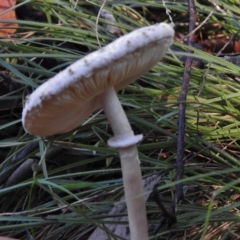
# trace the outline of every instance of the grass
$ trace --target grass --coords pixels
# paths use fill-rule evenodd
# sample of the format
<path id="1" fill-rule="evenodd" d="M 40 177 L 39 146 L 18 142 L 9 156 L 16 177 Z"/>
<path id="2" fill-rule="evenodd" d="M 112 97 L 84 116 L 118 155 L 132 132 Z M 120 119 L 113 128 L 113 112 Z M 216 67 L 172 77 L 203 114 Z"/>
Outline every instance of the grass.
<path id="1" fill-rule="evenodd" d="M 126 212 L 108 214 L 116 204 L 124 202 L 121 198 L 123 194 L 120 165 L 117 151 L 108 147 L 107 142 L 111 132 L 103 113 L 99 111 L 80 125 L 78 129 L 54 139 L 54 145 L 60 152 L 50 157 L 46 155 L 49 141 L 28 135 L 24 131 L 21 125 L 22 100 L 46 80 L 73 62 L 90 52 L 99 48 L 96 32 L 96 13 L 83 1 L 54 1 L 19 1 L 19 5 L 41 11 L 45 21 L 39 21 L 34 18 L 17 20 L 19 25 L 18 30 L 11 38 L 7 36 L 0 39 L 1 50 L 0 55 L 1 71 L 12 78 L 12 82 L 0 82 L 2 91 L 0 98 L 0 137 L 1 175 L 11 164 L 11 160 L 23 147 L 35 142 L 39 142 L 39 148 L 29 156 L 37 161 L 32 167 L 35 172 L 32 176 L 11 186 L 3 185 L 0 189 L 0 234 L 26 240 L 28 231 L 34 239 L 87 239 L 96 226 L 105 229 L 109 217 L 125 217 Z M 239 156 L 240 120 L 239 107 L 240 101 L 239 66 L 229 63 L 219 56 L 194 49 L 194 57 L 204 60 L 204 69 L 192 68 L 189 91 L 186 103 L 185 165 L 184 186 L 185 197 L 178 207 L 178 222 L 171 229 L 163 228 L 154 236 L 152 230 L 159 221 L 161 212 L 151 195 L 147 202 L 148 217 L 151 239 L 218 239 L 239 239 L 239 185 L 240 167 Z M 144 137 L 138 148 L 142 164 L 142 171 L 145 178 L 158 172 L 159 179 L 159 195 L 165 206 L 169 206 L 174 195 L 176 146 L 177 146 L 178 98 L 182 80 L 184 66 L 176 55 L 188 55 L 183 51 L 188 47 L 178 42 L 173 44 L 182 48 L 181 52 L 172 52 L 160 63 L 130 86 L 119 92 L 119 97 L 136 133 L 143 133 Z M 124 34 L 136 28 L 152 23 L 155 16 L 161 15 L 161 21 L 169 21 L 161 1 L 124 1 L 133 3 L 127 7 L 116 0 L 112 5 L 106 8 L 112 11 L 116 20 L 116 25 Z M 227 36 L 234 34 L 239 28 L 239 12 L 236 1 L 209 1 L 218 5 L 222 12 L 215 9 L 208 21 L 208 25 L 221 24 L 220 31 Z M 107 30 L 106 25 L 112 23 L 100 18 L 98 28 L 98 38 L 102 46 L 114 40 L 116 36 Z M 173 21 L 181 14 L 184 23 L 187 5 L 179 2 L 167 2 L 167 7 L 172 10 Z M 212 4 L 204 5 L 200 0 L 197 4 L 198 19 L 201 23 L 213 10 Z M 127 224 L 125 218 L 116 218 L 110 222 L 116 225 Z M 100 1 L 94 1 L 88 5 L 101 5 Z M 158 7 L 159 14 L 155 14 L 152 7 Z M 179 20 L 175 22 L 177 32 L 180 24 Z M 180 32 L 187 35 L 187 27 Z M 214 31 L 210 28 L 209 35 L 214 36 Z M 40 159 L 41 168 L 37 167 Z M 18 12 L 23 11 L 17 6 Z"/>

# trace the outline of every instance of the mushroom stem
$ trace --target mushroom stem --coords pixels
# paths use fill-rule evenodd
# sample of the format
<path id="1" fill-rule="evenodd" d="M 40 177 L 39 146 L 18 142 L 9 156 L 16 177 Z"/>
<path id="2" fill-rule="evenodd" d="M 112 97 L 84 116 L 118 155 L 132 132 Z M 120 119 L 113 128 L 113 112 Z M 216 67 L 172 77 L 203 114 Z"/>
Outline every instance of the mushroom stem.
<path id="1" fill-rule="evenodd" d="M 142 139 L 142 135 L 138 135 L 134 136 L 132 129 L 115 91 L 113 87 L 109 87 L 100 97 L 103 108 L 106 116 L 109 121 L 113 131 L 114 137 L 108 141 L 109 146 L 114 147 L 119 149 L 119 151 L 121 162 L 125 196 L 128 212 L 131 240 L 148 240 L 148 230 L 144 195 L 140 165 L 136 143 Z"/>

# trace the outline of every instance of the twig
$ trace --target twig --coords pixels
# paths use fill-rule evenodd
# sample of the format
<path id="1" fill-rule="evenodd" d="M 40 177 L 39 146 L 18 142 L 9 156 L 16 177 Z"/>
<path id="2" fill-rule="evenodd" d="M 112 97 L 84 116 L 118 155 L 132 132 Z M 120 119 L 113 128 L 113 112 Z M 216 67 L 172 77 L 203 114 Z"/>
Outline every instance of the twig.
<path id="1" fill-rule="evenodd" d="M 103 9 L 106 3 L 106 0 L 104 0 L 101 6 L 97 16 L 95 25 L 96 27 L 96 38 L 100 48 L 101 46 L 101 44 L 99 38 L 98 26 L 99 20 L 101 13 L 101 12 Z"/>
<path id="2" fill-rule="evenodd" d="M 189 83 L 190 75 L 193 59 L 192 57 L 187 57 L 185 64 L 185 66 L 183 78 L 182 85 L 178 100 L 179 102 L 178 125 L 178 137 L 177 144 L 176 167 L 176 180 L 180 180 L 183 178 L 184 170 L 183 160 L 184 146 L 185 124 L 185 114 L 186 104 L 185 104 Z M 158 200 L 158 204 L 161 209 L 163 213 L 159 223 L 154 230 L 155 235 L 159 229 L 166 224 L 169 229 L 172 225 L 177 222 L 176 215 L 176 211 L 177 205 L 182 198 L 183 200 L 183 187 L 182 183 L 178 183 L 175 187 L 176 190 L 175 197 L 167 212 L 159 199 Z M 194 29 L 196 22 L 196 12 L 194 2 L 194 0 L 188 0 L 189 20 L 189 33 L 193 33 L 188 36 L 188 46 L 194 47 Z M 190 52 L 190 50 L 187 51 Z"/>
<path id="3" fill-rule="evenodd" d="M 178 134 L 177 147 L 176 168 L 177 172 L 176 176 L 176 180 L 181 180 L 183 177 L 184 171 L 183 160 L 184 146 L 185 124 L 185 118 L 186 102 L 185 104 L 188 89 L 191 69 L 193 58 L 188 56 L 186 62 L 184 72 L 182 85 L 178 100 L 179 100 L 179 104 L 178 123 Z M 189 20 L 189 31 L 190 33 L 194 31 L 194 29 L 196 21 L 196 11 L 195 7 L 194 0 L 188 0 Z M 176 208 L 178 203 L 183 197 L 183 187 L 182 183 L 177 183 L 176 186 L 175 207 Z M 188 36 L 188 46 L 193 47 L 194 45 L 194 34 L 192 34 Z"/>

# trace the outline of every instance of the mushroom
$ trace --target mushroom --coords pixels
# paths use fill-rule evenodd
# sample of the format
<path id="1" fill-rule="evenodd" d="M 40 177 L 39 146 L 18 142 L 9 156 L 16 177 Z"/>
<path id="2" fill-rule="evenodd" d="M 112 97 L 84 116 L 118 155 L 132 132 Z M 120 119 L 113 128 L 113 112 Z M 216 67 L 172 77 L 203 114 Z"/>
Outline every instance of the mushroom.
<path id="1" fill-rule="evenodd" d="M 128 213 L 131 236 L 131 240 L 144 240 L 148 239 L 148 233 L 145 204 L 140 165 L 136 144 L 142 139 L 142 135 L 134 135 L 134 134 L 115 91 L 122 89 L 148 71 L 159 61 L 163 58 L 172 43 L 174 32 L 172 26 L 165 23 L 161 23 L 150 26 L 143 27 L 121 37 L 104 47 L 88 55 L 77 61 L 43 84 L 33 92 L 27 100 L 24 107 L 22 115 L 22 121 L 25 131 L 33 135 L 45 137 L 68 132 L 76 128 L 79 124 L 96 110 L 102 106 L 106 116 L 112 128 L 114 135 L 108 142 L 108 146 L 119 149 L 122 170 L 124 189 Z"/>

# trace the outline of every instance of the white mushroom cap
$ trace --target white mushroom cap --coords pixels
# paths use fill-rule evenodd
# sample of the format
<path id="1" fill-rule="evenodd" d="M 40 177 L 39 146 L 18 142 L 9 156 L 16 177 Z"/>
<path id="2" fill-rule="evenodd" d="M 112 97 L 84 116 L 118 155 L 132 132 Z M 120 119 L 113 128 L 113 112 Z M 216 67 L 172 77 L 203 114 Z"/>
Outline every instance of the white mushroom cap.
<path id="1" fill-rule="evenodd" d="M 102 94 L 108 86 L 113 86 L 117 90 L 124 88 L 153 67 L 166 53 L 172 43 L 174 32 L 172 26 L 164 23 L 158 24 L 141 28 L 121 37 L 104 47 L 92 53 L 77 61 L 43 84 L 33 92 L 27 100 L 22 113 L 22 120 L 24 129 L 30 134 L 40 136 L 49 136 L 68 132 L 77 127 L 96 110 L 100 107 L 100 102 L 98 96 Z"/>

